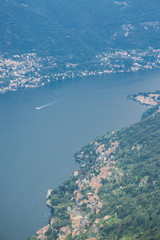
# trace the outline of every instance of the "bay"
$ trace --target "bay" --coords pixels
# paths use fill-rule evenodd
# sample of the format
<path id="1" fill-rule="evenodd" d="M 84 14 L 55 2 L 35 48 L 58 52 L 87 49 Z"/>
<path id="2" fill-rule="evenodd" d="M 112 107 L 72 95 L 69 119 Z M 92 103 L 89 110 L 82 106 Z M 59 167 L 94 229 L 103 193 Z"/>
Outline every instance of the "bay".
<path id="1" fill-rule="evenodd" d="M 48 188 L 55 188 L 71 175 L 74 169 L 78 168 L 73 156 L 76 151 L 99 135 L 124 127 L 140 119 L 141 114 L 148 108 L 126 99 L 129 94 L 141 91 L 153 91 L 159 89 L 160 83 L 160 71 L 151 72 L 126 73 L 83 78 L 58 82 L 40 89 L 20 90 L 17 92 L 11 92 L 4 95 L 0 95 L 0 194 L 0 239 L 7 240 L 25 240 L 40 228 L 48 223 L 50 209 L 45 206 L 45 196 Z"/>

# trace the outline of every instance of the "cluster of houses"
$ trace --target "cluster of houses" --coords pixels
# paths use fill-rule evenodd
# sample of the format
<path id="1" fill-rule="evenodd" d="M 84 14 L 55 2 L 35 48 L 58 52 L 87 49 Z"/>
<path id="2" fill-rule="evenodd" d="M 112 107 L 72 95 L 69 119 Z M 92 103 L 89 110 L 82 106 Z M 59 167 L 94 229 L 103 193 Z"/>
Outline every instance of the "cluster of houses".
<path id="1" fill-rule="evenodd" d="M 38 87 L 38 86 L 42 84 L 42 77 L 40 73 L 41 64 L 40 63 L 40 58 L 34 53 L 27 53 L 29 54 L 19 55 L 15 55 L 11 58 L 7 58 L 3 57 L 0 60 L 0 93 L 4 93 L 8 91 L 16 91 L 19 87 L 32 88 Z"/>
<path id="2" fill-rule="evenodd" d="M 97 55 L 90 63 L 89 61 L 87 66 L 85 62 L 85 69 L 81 69 L 80 65 L 67 62 L 61 62 L 60 65 L 64 67 L 64 71 L 60 72 L 61 67 L 60 67 L 57 59 L 51 56 L 45 57 L 40 57 L 35 53 L 29 53 L 21 55 L 15 55 L 10 58 L 5 58 L 3 55 L 0 59 L 0 93 L 4 93 L 8 91 L 15 91 L 19 88 L 34 88 L 42 86 L 46 84 L 51 81 L 64 80 L 70 78 L 89 76 L 114 73 L 121 72 L 131 72 L 141 70 L 151 69 L 160 67 L 160 50 L 156 49 L 148 48 L 149 49 L 136 51 L 134 50 L 130 50 L 126 51 L 122 50 L 113 50 L 109 52 Z M 155 62 L 151 62 L 150 59 L 147 59 L 147 56 L 153 56 Z M 91 68 L 92 65 L 92 70 L 87 70 L 87 68 Z M 48 68 L 48 72 L 46 73 L 47 68 Z"/>
<path id="3" fill-rule="evenodd" d="M 144 94 L 140 94 L 136 96 L 133 96 L 132 99 L 133 99 L 140 103 L 140 104 L 144 104 L 145 105 L 150 106 L 152 107 L 160 104 L 160 93 L 145 93 L 147 94 L 142 95 Z M 158 107 L 157 110 L 157 112 L 160 112 L 160 107 Z"/>
<path id="4" fill-rule="evenodd" d="M 111 52 L 107 52 L 102 54 L 97 55 L 97 57 L 101 63 L 101 65 L 107 69 L 108 71 L 112 70 L 112 72 L 135 72 L 141 70 L 151 69 L 158 68 L 160 67 L 160 49 L 154 49 L 150 47 L 148 49 L 142 50 L 143 49 L 135 50 L 116 50 Z M 127 37 L 129 32 L 128 30 L 134 27 L 129 24 L 127 25 L 123 25 L 123 30 L 126 37 Z M 148 56 L 152 56 L 154 59 L 154 61 L 150 61 L 150 57 L 149 59 Z M 114 33 L 113 37 L 115 38 L 118 35 Z"/>
<path id="5" fill-rule="evenodd" d="M 136 101 L 140 102 L 142 104 L 153 106 L 157 105 L 158 101 L 157 103 L 157 99 L 160 95 L 160 94 L 149 94 L 148 96 L 140 95 L 139 95 L 135 97 Z"/>
<path id="6" fill-rule="evenodd" d="M 46 233 L 49 229 L 50 225 L 49 224 L 45 226 L 39 230 L 38 230 L 36 235 L 37 237 L 37 239 L 43 240 L 47 239 L 47 236 L 45 235 Z"/>
<path id="7" fill-rule="evenodd" d="M 111 142 L 111 147 L 106 150 L 105 149 L 105 145 L 103 144 L 99 146 L 95 141 L 95 145 L 97 145 L 97 150 L 99 153 L 101 165 L 100 168 L 98 164 L 97 164 L 91 168 L 93 169 L 94 168 L 99 171 L 99 173 L 96 177 L 95 174 L 90 174 L 90 176 L 87 175 L 84 179 L 79 179 L 75 182 L 78 186 L 78 190 L 75 190 L 74 193 L 76 203 L 73 209 L 72 210 L 69 206 L 68 211 L 70 214 L 70 219 L 72 224 L 71 233 L 72 237 L 78 236 L 82 233 L 83 233 L 87 232 L 86 227 L 90 225 L 89 217 L 90 213 L 94 213 L 94 211 L 97 215 L 102 208 L 103 207 L 103 203 L 99 197 L 98 194 L 99 189 L 102 185 L 102 179 L 110 178 L 112 174 L 113 170 L 118 170 L 114 165 L 114 161 L 109 162 L 107 159 L 116 149 L 119 145 L 119 144 L 116 140 L 115 142 Z M 84 205 L 90 210 L 88 214 L 84 212 L 83 213 L 82 206 Z M 95 226 L 94 231 L 98 231 L 97 226 L 96 226 L 100 221 L 102 219 L 96 219 L 95 222 Z M 68 236 L 63 234 L 59 236 L 58 240 L 64 239 Z M 103 220 L 104 220 L 108 221 L 110 217 L 106 215 Z M 78 171 L 74 171 L 74 175 L 78 177 Z M 85 190 L 86 192 L 85 197 L 83 193 Z M 83 154 L 80 155 L 83 157 Z M 92 239 L 96 239 L 94 238 L 89 238 Z M 88 190 L 91 189 L 91 191 Z M 103 157 L 103 162 L 102 160 Z"/>

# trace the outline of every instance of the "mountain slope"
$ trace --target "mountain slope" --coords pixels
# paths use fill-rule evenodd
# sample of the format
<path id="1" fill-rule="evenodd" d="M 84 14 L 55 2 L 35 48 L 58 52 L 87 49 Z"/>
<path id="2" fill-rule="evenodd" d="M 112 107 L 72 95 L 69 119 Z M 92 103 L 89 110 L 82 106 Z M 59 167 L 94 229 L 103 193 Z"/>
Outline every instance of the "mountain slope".
<path id="1" fill-rule="evenodd" d="M 67 1 L 57 0 L 52 1 L 50 0 L 37 0 L 33 1 L 29 0 L 10 0 L 1 2 L 0 17 L 1 24 L 0 35 L 0 52 L 5 53 L 9 52 L 16 53 L 22 53 L 36 49 L 40 51 L 46 51 L 55 55 L 60 55 L 71 54 L 77 56 L 87 57 L 110 48 L 145 48 L 149 46 L 158 47 L 160 43 L 160 3 L 155 0 L 151 2 L 146 0 L 132 0 L 120 1 L 106 0 L 100 1 L 94 0 L 84 0 L 80 1 L 74 0 L 65 0 Z"/>

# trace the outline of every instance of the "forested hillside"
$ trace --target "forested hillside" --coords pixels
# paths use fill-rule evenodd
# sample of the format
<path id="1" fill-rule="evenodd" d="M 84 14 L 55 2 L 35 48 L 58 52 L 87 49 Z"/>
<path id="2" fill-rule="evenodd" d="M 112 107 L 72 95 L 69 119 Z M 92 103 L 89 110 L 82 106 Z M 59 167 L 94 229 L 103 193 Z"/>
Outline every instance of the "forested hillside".
<path id="1" fill-rule="evenodd" d="M 98 52 L 105 51 L 111 48 L 126 49 L 144 49 L 148 47 L 158 48 L 160 43 L 160 5 L 159 1 L 153 0 L 127 0 L 123 1 L 119 0 L 105 0 L 101 1 L 95 0 L 83 0 L 79 1 L 75 0 L 27 0 L 2 0 L 0 6 L 0 20 L 1 24 L 0 33 L 0 49 L 1 53 L 9 53 L 20 54 L 28 52 L 34 49 L 51 54 L 55 56 L 63 55 L 73 55 L 79 57 L 94 57 Z"/>

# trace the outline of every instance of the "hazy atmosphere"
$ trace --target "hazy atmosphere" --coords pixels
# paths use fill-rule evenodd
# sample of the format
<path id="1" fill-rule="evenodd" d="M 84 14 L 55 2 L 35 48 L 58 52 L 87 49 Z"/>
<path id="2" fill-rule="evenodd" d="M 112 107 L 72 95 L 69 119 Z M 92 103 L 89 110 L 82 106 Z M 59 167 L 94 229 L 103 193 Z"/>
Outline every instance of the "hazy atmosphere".
<path id="1" fill-rule="evenodd" d="M 131 240 L 135 239 L 144 240 L 160 240 L 160 206 L 159 202 L 160 196 L 160 131 L 160 16 L 160 3 L 156 0 L 105 0 L 101 1 L 93 0 L 37 0 L 3 0 L 0 4 L 0 153 L 0 187 L 1 191 L 0 200 L 0 240 L 65 240 Z"/>

